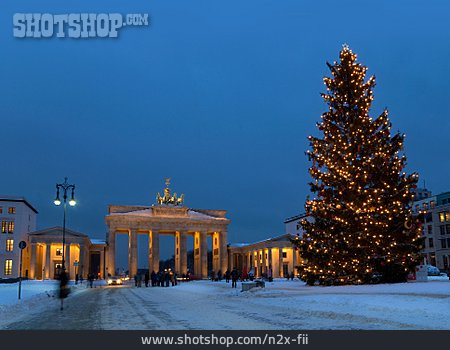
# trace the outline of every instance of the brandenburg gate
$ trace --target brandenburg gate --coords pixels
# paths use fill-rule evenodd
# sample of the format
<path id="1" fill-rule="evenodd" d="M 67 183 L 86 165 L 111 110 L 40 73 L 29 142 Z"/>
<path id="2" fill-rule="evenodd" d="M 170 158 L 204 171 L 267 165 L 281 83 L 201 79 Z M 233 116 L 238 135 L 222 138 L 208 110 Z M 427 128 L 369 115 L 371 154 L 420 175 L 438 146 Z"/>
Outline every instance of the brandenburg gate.
<path id="1" fill-rule="evenodd" d="M 171 179 L 166 179 L 166 187 L 162 196 L 158 193 L 156 197 L 156 204 L 151 206 L 137 206 L 109 205 L 105 220 L 108 228 L 107 239 L 107 274 L 115 275 L 116 234 L 128 234 L 128 260 L 129 276 L 133 277 L 137 272 L 138 242 L 138 235 L 148 235 L 148 257 L 149 271 L 159 272 L 160 253 L 159 248 L 159 239 L 161 235 L 174 235 L 175 272 L 184 275 L 187 271 L 187 236 L 193 236 L 194 266 L 194 275 L 203 278 L 208 278 L 208 262 L 207 258 L 208 244 L 208 236 L 212 237 L 212 270 L 225 272 L 228 266 L 227 245 L 227 228 L 230 221 L 225 216 L 226 210 L 192 209 L 184 206 L 184 195 L 177 197 L 176 192 L 172 195 L 169 187 Z"/>

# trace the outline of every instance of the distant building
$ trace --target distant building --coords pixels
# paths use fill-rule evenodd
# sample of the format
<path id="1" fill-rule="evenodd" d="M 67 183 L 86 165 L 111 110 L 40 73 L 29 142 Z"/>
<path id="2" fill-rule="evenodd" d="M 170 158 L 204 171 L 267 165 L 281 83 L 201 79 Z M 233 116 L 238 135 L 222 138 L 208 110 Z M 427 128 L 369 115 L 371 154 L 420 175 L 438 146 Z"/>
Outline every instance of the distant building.
<path id="1" fill-rule="evenodd" d="M 414 195 L 414 201 L 418 201 L 424 199 L 426 199 L 432 196 L 432 192 L 425 188 L 415 188 L 417 189 L 413 189 Z"/>
<path id="2" fill-rule="evenodd" d="M 28 235 L 29 251 L 24 266 L 25 273 L 29 278 L 36 279 L 54 279 L 58 277 L 62 267 L 62 255 L 63 250 L 62 241 L 62 227 L 55 227 L 33 232 Z M 98 239 L 92 239 L 85 234 L 66 228 L 65 235 L 65 252 L 64 257 L 66 270 L 69 274 L 69 278 L 74 279 L 76 275 L 82 276 L 85 280 L 90 273 L 100 278 L 105 278 L 105 252 L 106 242 Z"/>
<path id="3" fill-rule="evenodd" d="M 5 196 L 0 196 L 0 220 L 1 224 L 0 243 L 0 278 L 15 278 L 19 276 L 20 260 L 20 250 L 18 246 L 20 241 L 28 242 L 28 233 L 36 230 L 36 224 L 38 211 L 23 197 Z M 26 256 L 27 249 L 24 253 Z"/>
<path id="4" fill-rule="evenodd" d="M 422 254 L 427 263 L 435 266 L 442 270 L 448 270 L 450 265 L 450 191 L 433 196 L 428 190 L 429 196 L 413 202 L 413 213 L 418 214 L 420 211 L 425 212 L 423 224 L 423 235 L 425 239 L 424 247 Z"/>
<path id="5" fill-rule="evenodd" d="M 233 244 L 229 246 L 229 269 L 236 267 L 239 271 L 248 271 L 253 270 L 256 277 L 260 277 L 264 274 L 268 274 L 270 269 L 273 278 L 286 277 L 292 273 L 297 274 L 296 268 L 300 263 L 300 258 L 298 249 L 293 244 L 291 239 L 297 239 L 298 235 L 285 234 L 279 236 L 252 243 L 247 243 Z"/>
<path id="6" fill-rule="evenodd" d="M 285 233 L 288 234 L 295 235 L 301 237 L 303 236 L 304 232 L 300 223 L 303 219 L 305 219 L 311 222 L 313 219 L 312 217 L 307 215 L 308 214 L 303 213 L 298 215 L 287 218 L 284 222 L 285 226 Z"/>

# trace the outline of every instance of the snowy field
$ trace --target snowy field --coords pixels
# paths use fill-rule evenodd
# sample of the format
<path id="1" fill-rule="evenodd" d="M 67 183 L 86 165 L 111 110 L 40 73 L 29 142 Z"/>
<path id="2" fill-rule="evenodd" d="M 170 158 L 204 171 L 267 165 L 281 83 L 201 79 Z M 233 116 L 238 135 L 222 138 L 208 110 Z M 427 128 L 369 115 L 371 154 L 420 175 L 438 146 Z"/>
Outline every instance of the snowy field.
<path id="1" fill-rule="evenodd" d="M 240 292 L 240 282 L 237 289 L 232 289 L 230 284 L 223 282 L 195 281 L 168 288 L 136 288 L 132 286 L 99 287 L 92 289 L 77 287 L 66 301 L 67 308 L 62 314 L 58 308 L 58 299 L 52 296 L 55 284 L 51 282 L 29 282 L 27 296 L 21 303 L 15 303 L 10 295 L 17 296 L 17 285 L 0 285 L 0 328 L 7 329 L 450 329 L 450 280 L 435 278 L 431 282 L 356 286 L 310 287 L 298 280 L 291 281 L 281 280 L 266 284 L 266 289 L 253 289 L 247 292 Z"/>

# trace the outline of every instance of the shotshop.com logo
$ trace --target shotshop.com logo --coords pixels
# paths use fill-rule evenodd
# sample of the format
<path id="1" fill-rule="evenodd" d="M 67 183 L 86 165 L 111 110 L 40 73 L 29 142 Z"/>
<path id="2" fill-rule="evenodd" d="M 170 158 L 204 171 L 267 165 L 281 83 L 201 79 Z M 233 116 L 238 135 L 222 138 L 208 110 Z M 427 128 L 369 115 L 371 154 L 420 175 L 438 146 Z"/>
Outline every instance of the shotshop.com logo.
<path id="1" fill-rule="evenodd" d="M 14 37 L 23 38 L 49 38 L 55 35 L 59 38 L 63 38 L 67 36 L 71 38 L 86 38 L 101 37 L 118 38 L 118 29 L 128 26 L 149 26 L 149 18 L 148 14 L 128 14 L 124 16 L 122 14 L 114 13 L 107 14 L 103 13 L 97 14 L 93 13 L 71 14 L 59 14 L 59 15 L 32 13 L 15 13 L 13 16 L 13 22 L 14 26 L 13 33 Z"/>

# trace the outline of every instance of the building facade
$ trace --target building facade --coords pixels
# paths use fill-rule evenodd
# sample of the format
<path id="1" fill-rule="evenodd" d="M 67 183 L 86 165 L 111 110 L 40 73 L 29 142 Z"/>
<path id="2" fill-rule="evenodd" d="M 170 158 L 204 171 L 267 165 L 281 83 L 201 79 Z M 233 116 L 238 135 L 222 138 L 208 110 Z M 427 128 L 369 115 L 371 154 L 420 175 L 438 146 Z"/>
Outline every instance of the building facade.
<path id="1" fill-rule="evenodd" d="M 28 245 L 23 267 L 23 274 L 32 279 L 53 279 L 58 278 L 62 267 L 63 247 L 62 243 L 63 227 L 55 227 L 33 232 L 28 235 Z M 105 255 L 106 243 L 98 240 L 91 239 L 85 234 L 74 231 L 66 228 L 65 235 L 64 257 L 66 270 L 69 274 L 69 278 L 74 279 L 76 275 L 85 279 L 87 278 L 88 274 L 93 274 L 99 278 L 104 278 L 105 264 Z"/>
<path id="2" fill-rule="evenodd" d="M 23 197 L 5 196 L 0 196 L 0 220 L 1 224 L 0 243 L 0 278 L 16 278 L 19 276 L 20 262 L 20 249 L 18 245 L 20 241 L 28 242 L 28 236 L 29 232 L 35 231 L 38 211 Z M 24 253 L 26 257 L 26 250 Z"/>
<path id="3" fill-rule="evenodd" d="M 236 267 L 239 271 L 243 271 L 247 272 L 253 270 L 255 276 L 260 277 L 265 274 L 271 274 L 273 278 L 286 277 L 293 273 L 297 276 L 297 266 L 301 263 L 299 252 L 293 244 L 291 240 L 300 238 L 297 235 L 285 234 L 276 237 L 253 243 L 248 243 L 234 244 L 229 246 L 229 251 L 230 263 L 229 268 L 232 269 Z"/>
<path id="4" fill-rule="evenodd" d="M 413 202 L 413 211 L 416 215 L 420 212 L 424 212 L 423 230 L 424 242 L 424 247 L 422 254 L 426 263 L 438 267 L 439 269 L 448 271 L 450 267 L 450 191 L 436 195 Z"/>
<path id="5" fill-rule="evenodd" d="M 167 179 L 163 197 L 158 193 L 156 197 L 158 203 L 151 206 L 137 206 L 109 205 L 108 214 L 105 219 L 108 228 L 107 239 L 107 274 L 116 275 L 116 238 L 118 234 L 128 235 L 128 261 L 129 275 L 134 276 L 137 272 L 138 235 L 147 235 L 149 243 L 147 249 L 149 270 L 158 272 L 160 263 L 159 244 L 160 235 L 169 235 L 174 237 L 175 272 L 182 275 L 187 273 L 187 237 L 192 235 L 194 244 L 194 269 L 193 274 L 200 278 L 207 278 L 210 270 L 217 272 L 226 270 L 228 264 L 227 241 L 227 229 L 230 222 L 226 217 L 226 210 L 194 209 L 184 206 L 184 194 L 177 198 L 176 193 L 172 195 L 169 186 L 171 179 Z M 208 266 L 207 254 L 208 248 L 208 236 L 212 242 L 212 266 Z"/>

